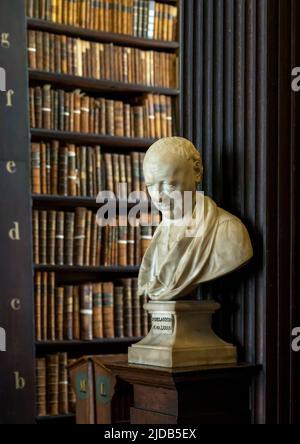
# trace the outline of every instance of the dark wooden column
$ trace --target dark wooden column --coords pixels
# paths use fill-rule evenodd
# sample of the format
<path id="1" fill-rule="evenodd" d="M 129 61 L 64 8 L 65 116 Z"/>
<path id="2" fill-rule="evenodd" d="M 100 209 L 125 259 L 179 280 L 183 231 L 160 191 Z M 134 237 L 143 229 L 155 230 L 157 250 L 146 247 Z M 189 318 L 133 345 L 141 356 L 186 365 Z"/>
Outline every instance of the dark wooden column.
<path id="1" fill-rule="evenodd" d="M 0 0 L 0 64 L 6 73 L 6 90 L 0 93 L 0 234 L 0 284 L 1 288 L 0 301 L 0 326 L 6 329 L 6 352 L 0 352 L 0 373 L 0 424 L 35 423 L 34 340 L 31 245 L 31 217 L 29 163 L 29 141 L 27 92 L 28 86 L 26 71 L 27 57 L 24 0 Z"/>

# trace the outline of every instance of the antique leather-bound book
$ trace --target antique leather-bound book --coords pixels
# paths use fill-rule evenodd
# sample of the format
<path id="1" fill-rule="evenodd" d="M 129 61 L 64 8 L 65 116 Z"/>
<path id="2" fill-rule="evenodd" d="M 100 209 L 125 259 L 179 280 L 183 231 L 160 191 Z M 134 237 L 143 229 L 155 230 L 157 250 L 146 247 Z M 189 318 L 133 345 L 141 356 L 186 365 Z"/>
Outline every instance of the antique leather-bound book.
<path id="1" fill-rule="evenodd" d="M 69 412 L 68 397 L 68 371 L 67 367 L 68 363 L 68 358 L 67 353 L 60 353 L 58 354 L 59 364 L 59 401 L 58 399 L 59 407 L 59 413 L 62 414 L 68 414 Z"/>
<path id="2" fill-rule="evenodd" d="M 97 264 L 97 244 L 98 226 L 96 220 L 96 216 L 94 213 L 92 216 L 91 241 L 90 250 L 90 261 L 89 259 L 90 266 L 96 266 Z"/>
<path id="3" fill-rule="evenodd" d="M 37 416 L 46 416 L 47 414 L 46 395 L 47 390 L 46 389 L 46 359 L 44 358 L 39 358 L 37 359 L 36 360 L 36 398 Z"/>
<path id="4" fill-rule="evenodd" d="M 92 284 L 87 284 L 80 287 L 80 314 L 81 336 L 81 340 L 93 340 L 93 291 Z"/>
<path id="5" fill-rule="evenodd" d="M 55 306 L 56 330 L 55 337 L 56 335 L 56 340 L 62 341 L 64 338 L 63 332 L 64 316 L 64 288 L 60 287 L 59 287 L 55 289 Z"/>
<path id="6" fill-rule="evenodd" d="M 86 208 L 76 208 L 75 215 L 75 226 L 74 249 L 74 265 L 84 266 L 84 251 L 85 239 L 86 219 L 86 215 L 87 211 Z"/>
<path id="7" fill-rule="evenodd" d="M 93 284 L 93 338 L 95 339 L 99 339 L 103 338 L 103 314 L 102 293 L 102 284 L 100 283 L 95 283 L 97 284 Z"/>
<path id="8" fill-rule="evenodd" d="M 115 331 L 115 335 L 118 339 L 124 337 L 124 322 L 123 301 L 123 294 L 124 290 L 123 287 L 117 286 L 114 289 L 114 313 Z"/>
<path id="9" fill-rule="evenodd" d="M 134 266 L 135 264 L 135 227 L 134 227 L 129 224 L 127 228 L 127 265 L 130 266 Z"/>
<path id="10" fill-rule="evenodd" d="M 40 264 L 47 264 L 47 211 L 40 211 L 39 216 L 40 214 L 39 221 L 39 247 L 40 245 L 39 252 Z"/>
<path id="11" fill-rule="evenodd" d="M 68 157 L 67 155 L 68 162 L 67 177 L 67 194 L 70 196 L 77 196 L 76 183 L 77 178 L 76 173 L 76 149 L 75 145 L 71 144 L 67 146 Z"/>
<path id="12" fill-rule="evenodd" d="M 66 213 L 65 214 L 65 221 L 64 242 L 64 264 L 69 266 L 73 266 L 74 240 L 74 228 L 75 214 L 73 213 L 68 212 Z"/>
<path id="13" fill-rule="evenodd" d="M 102 292 L 103 314 L 103 334 L 105 338 L 114 338 L 114 284 L 111 282 L 106 282 L 102 284 Z"/>
<path id="14" fill-rule="evenodd" d="M 73 289 L 73 339 L 76 340 L 80 340 L 81 338 L 80 323 L 80 290 L 79 286 L 74 286 Z"/>
<path id="15" fill-rule="evenodd" d="M 92 215 L 93 215 L 91 211 L 87 211 L 86 216 L 86 227 L 85 236 L 84 255 L 84 265 L 89 266 L 90 264 L 90 252 L 91 242 L 92 222 Z"/>
<path id="16" fill-rule="evenodd" d="M 51 187 L 50 192 L 53 196 L 58 194 L 58 164 L 59 146 L 59 142 L 57 141 L 52 141 L 51 144 L 51 178 L 50 183 L 51 181 Z"/>
<path id="17" fill-rule="evenodd" d="M 41 289 L 41 312 L 42 316 L 41 320 L 42 330 L 42 340 L 45 340 L 44 341 L 48 339 L 48 273 L 46 272 L 42 272 Z"/>
<path id="18" fill-rule="evenodd" d="M 37 272 L 35 273 L 34 282 L 35 304 L 35 337 L 36 341 L 41 341 L 42 339 L 42 317 L 41 308 L 42 310 L 41 303 L 41 282 L 42 278 L 41 276 L 41 272 Z"/>
<path id="19" fill-rule="evenodd" d="M 83 145 L 80 149 L 80 185 L 81 195 L 83 196 L 87 196 L 87 148 Z"/>
<path id="20" fill-rule="evenodd" d="M 64 318 L 63 322 L 64 338 L 66 340 L 73 340 L 73 286 L 65 286 L 64 289 Z"/>
<path id="21" fill-rule="evenodd" d="M 87 147 L 87 196 L 89 196 L 93 197 L 94 195 L 94 149 L 91 147 Z"/>
<path id="22" fill-rule="evenodd" d="M 132 303 L 133 335 L 135 337 L 139 337 L 142 335 L 141 324 L 141 309 L 140 298 L 138 295 L 138 286 L 137 279 L 132 279 Z"/>
<path id="23" fill-rule="evenodd" d="M 41 194 L 47 194 L 47 181 L 46 162 L 46 146 L 44 143 L 40 143 L 40 157 L 41 177 Z"/>
<path id="24" fill-rule="evenodd" d="M 52 416 L 55 416 L 59 414 L 58 402 L 59 400 L 59 359 L 58 355 L 48 355 L 46 358 L 47 383 L 47 413 Z"/>
<path id="25" fill-rule="evenodd" d="M 48 273 L 48 282 L 47 303 L 47 315 L 48 319 L 47 324 L 48 330 L 47 339 L 53 342 L 56 338 L 55 331 L 55 324 L 56 320 L 55 311 L 55 273 Z"/>
<path id="26" fill-rule="evenodd" d="M 124 333 L 125 337 L 133 337 L 133 327 L 132 306 L 132 280 L 130 279 L 122 279 L 122 284 L 124 288 L 124 297 L 123 301 L 124 317 Z"/>
<path id="27" fill-rule="evenodd" d="M 66 147 L 60 147 L 59 154 L 59 188 L 58 190 L 60 195 L 67 196 L 68 194 L 68 148 Z"/>
<path id="28" fill-rule="evenodd" d="M 61 211 L 57 211 L 59 212 L 56 212 L 56 243 L 55 247 L 56 257 L 56 265 L 64 265 L 64 225 L 65 213 Z"/>
<path id="29" fill-rule="evenodd" d="M 47 235 L 47 264 L 50 265 L 55 265 L 55 259 L 56 229 L 56 212 L 54 211 L 50 211 L 48 212 Z"/>
<path id="30" fill-rule="evenodd" d="M 40 262 L 40 247 L 39 243 L 40 241 L 39 222 L 39 218 L 40 218 L 38 210 L 33 210 L 33 217 L 32 221 L 33 227 L 33 258 L 34 264 L 39 264 Z"/>

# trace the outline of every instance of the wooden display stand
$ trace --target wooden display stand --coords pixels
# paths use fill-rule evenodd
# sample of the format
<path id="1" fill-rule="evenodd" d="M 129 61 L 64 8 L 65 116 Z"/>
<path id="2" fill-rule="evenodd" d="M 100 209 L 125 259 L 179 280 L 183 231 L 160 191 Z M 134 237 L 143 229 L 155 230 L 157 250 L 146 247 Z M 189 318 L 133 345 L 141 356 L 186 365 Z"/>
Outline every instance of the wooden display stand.
<path id="1" fill-rule="evenodd" d="M 116 361 L 120 361 L 127 362 L 127 355 L 110 355 L 102 356 L 84 356 L 78 360 L 69 367 L 72 385 L 76 395 L 76 424 L 112 424 L 129 423 L 130 406 L 132 405 L 132 387 L 126 382 L 121 380 L 111 372 L 108 365 Z"/>
<path id="2" fill-rule="evenodd" d="M 133 385 L 134 395 L 134 404 L 131 410 L 131 424 L 250 424 L 252 415 L 250 404 L 250 385 L 259 367 L 245 364 L 210 367 L 202 367 L 182 369 L 162 369 L 155 367 L 138 366 L 115 362 L 107 365 L 111 372 Z"/>

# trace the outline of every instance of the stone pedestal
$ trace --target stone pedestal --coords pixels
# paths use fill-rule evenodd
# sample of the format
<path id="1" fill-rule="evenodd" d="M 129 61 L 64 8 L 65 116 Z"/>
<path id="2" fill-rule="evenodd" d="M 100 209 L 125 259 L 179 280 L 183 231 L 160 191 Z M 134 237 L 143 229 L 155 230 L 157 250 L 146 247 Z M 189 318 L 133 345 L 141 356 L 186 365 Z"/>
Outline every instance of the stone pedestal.
<path id="1" fill-rule="evenodd" d="M 128 359 L 128 363 L 170 368 L 175 368 L 204 365 L 227 364 L 235 364 L 237 361 L 236 348 L 230 344 L 223 341 L 213 332 L 211 325 L 211 319 L 216 310 L 220 308 L 219 304 L 212 301 L 173 301 L 169 302 L 150 302 L 143 307 L 150 313 L 152 320 L 152 327 L 150 332 L 143 340 L 129 348 Z"/>

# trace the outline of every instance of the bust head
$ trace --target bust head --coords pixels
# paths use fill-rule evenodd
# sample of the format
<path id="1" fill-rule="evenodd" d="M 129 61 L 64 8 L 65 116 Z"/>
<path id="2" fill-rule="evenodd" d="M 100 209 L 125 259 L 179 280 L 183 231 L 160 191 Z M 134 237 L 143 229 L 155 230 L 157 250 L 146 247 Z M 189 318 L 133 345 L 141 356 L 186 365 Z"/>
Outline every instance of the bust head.
<path id="1" fill-rule="evenodd" d="M 201 156 L 194 146 L 189 140 L 178 137 L 170 137 L 161 139 L 153 144 L 149 149 L 146 154 L 144 162 L 144 174 L 147 187 L 151 198 L 155 206 L 163 213 L 169 210 L 170 194 L 176 190 L 183 194 L 186 191 L 196 192 L 197 186 L 202 180 L 203 174 L 203 166 Z"/>

